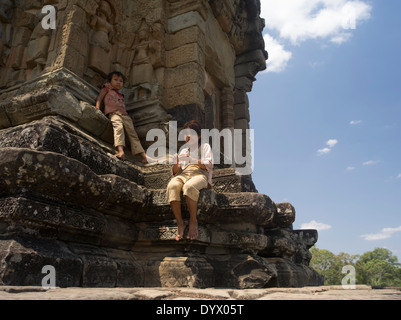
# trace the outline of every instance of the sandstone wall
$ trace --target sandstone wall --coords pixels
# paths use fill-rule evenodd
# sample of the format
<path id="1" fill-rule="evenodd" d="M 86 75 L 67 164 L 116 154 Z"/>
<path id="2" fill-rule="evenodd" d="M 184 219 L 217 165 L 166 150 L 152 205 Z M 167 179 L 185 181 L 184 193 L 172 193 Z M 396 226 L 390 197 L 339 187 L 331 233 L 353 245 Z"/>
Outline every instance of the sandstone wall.
<path id="1" fill-rule="evenodd" d="M 0 284 L 17 285 L 39 285 L 43 275 L 40 271 L 44 265 L 53 265 L 57 271 L 57 286 L 193 286 L 197 287 L 218 286 L 243 288 L 318 285 L 323 281 L 309 266 L 310 254 L 308 249 L 317 241 L 317 232 L 313 230 L 292 230 L 296 210 L 289 204 L 276 204 L 267 196 L 257 192 L 250 175 L 242 176 L 237 174 L 234 166 L 221 165 L 214 168 L 213 190 L 202 190 L 198 213 L 200 237 L 195 241 L 175 242 L 176 226 L 164 192 L 170 177 L 169 165 L 143 166 L 130 157 L 125 163 L 114 158 L 112 126 L 103 113 L 92 107 L 108 72 L 116 69 L 128 76 L 124 91 L 128 110 L 144 146 L 149 146 L 145 138 L 149 129 L 158 128 L 169 134 L 168 120 L 176 120 L 179 126 L 190 119 L 199 119 L 205 128 L 241 129 L 246 140 L 245 130 L 249 128 L 249 105 L 248 96 L 257 73 L 265 68 L 266 53 L 262 35 L 264 22 L 260 17 L 260 0 L 254 0 L 74 0 L 2 1 L 0 9 L 1 34 L 0 53 Z M 44 15 L 39 12 L 44 5 L 53 5 L 57 10 L 55 29 L 43 29 L 40 22 Z M 187 207 L 183 204 L 183 211 L 188 218 Z"/>

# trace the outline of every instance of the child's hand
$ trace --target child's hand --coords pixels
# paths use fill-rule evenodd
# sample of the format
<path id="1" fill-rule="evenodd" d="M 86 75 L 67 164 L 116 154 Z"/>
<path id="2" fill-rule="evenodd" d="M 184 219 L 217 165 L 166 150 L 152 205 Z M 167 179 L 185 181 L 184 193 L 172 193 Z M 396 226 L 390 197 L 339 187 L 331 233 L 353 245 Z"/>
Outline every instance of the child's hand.
<path id="1" fill-rule="evenodd" d="M 177 153 L 176 152 L 173 156 L 173 164 L 178 164 L 179 162 L 179 158 Z"/>
<path id="2" fill-rule="evenodd" d="M 184 154 L 179 155 L 180 161 L 183 161 L 188 162 L 192 164 L 198 164 L 198 159 L 194 158 L 188 153 L 184 153 Z"/>
<path id="3" fill-rule="evenodd" d="M 188 161 L 189 159 L 190 154 L 188 153 L 185 153 L 181 154 L 178 156 L 180 161 Z"/>

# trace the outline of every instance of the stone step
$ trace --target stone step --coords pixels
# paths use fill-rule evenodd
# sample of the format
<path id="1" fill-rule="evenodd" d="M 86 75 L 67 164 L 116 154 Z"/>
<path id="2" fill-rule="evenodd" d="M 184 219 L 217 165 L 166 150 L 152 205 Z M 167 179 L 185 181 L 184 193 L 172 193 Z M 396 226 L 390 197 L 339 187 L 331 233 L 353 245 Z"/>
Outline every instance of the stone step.
<path id="1" fill-rule="evenodd" d="M 143 165 L 127 152 L 125 161 L 121 161 L 114 157 L 115 151 L 113 146 L 99 139 L 95 139 L 90 132 L 86 132 L 81 127 L 60 118 L 49 116 L 39 120 L 9 128 L 0 131 L 0 148 L 8 147 L 17 148 L 23 148 L 58 153 L 78 161 L 90 167 L 93 172 L 99 175 L 112 174 L 119 176 L 151 189 L 165 189 L 171 177 L 171 165 L 165 164 Z M 231 192 L 253 192 L 257 191 L 250 176 L 243 176 L 237 175 L 234 168 L 226 168 L 216 165 L 213 172 L 213 190 L 218 193 Z"/>
<path id="2" fill-rule="evenodd" d="M 0 195 L 5 196 L 21 195 L 30 198 L 44 198 L 53 201 L 95 210 L 107 214 L 119 216 L 136 222 L 151 221 L 162 221 L 170 218 L 171 212 L 167 202 L 165 190 L 150 190 L 133 182 L 116 175 L 97 175 L 87 166 L 78 161 L 57 153 L 18 148 L 0 148 L 0 166 L 2 178 L 0 182 Z M 199 202 L 199 219 L 208 223 L 250 223 L 264 227 L 272 226 L 274 221 L 274 215 L 277 211 L 276 207 L 272 200 L 265 195 L 256 193 L 230 193 L 218 194 L 211 190 L 202 190 Z"/>

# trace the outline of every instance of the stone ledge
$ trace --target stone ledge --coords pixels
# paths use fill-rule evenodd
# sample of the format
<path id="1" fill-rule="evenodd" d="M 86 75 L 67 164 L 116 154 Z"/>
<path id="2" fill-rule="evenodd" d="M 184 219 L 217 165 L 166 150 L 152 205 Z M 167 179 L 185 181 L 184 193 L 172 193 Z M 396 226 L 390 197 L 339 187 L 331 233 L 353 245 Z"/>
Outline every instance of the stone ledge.
<path id="1" fill-rule="evenodd" d="M 355 290 L 345 290 L 340 286 L 302 287 L 304 288 L 278 288 L 256 289 L 247 289 L 243 290 L 211 288 L 202 289 L 188 288 L 66 288 L 44 289 L 40 287 L 6 286 L 0 286 L 0 300 L 158 300 L 161 304 L 163 300 L 214 300 L 218 301 L 233 300 L 342 300 L 401 300 L 401 289 L 396 288 L 377 290 L 373 289 L 369 286 L 362 285 L 358 285 Z"/>

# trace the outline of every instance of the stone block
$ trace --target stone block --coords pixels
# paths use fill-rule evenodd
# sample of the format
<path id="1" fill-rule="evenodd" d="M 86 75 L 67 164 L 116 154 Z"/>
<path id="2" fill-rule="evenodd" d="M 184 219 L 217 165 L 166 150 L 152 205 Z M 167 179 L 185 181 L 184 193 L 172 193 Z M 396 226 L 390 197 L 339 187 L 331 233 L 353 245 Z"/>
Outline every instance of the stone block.
<path id="1" fill-rule="evenodd" d="M 203 105 L 204 99 L 203 87 L 198 83 L 188 83 L 183 85 L 169 88 L 165 93 L 164 102 L 166 109 L 170 109 L 179 106 L 186 105 L 190 105 L 195 103 Z"/>
<path id="2" fill-rule="evenodd" d="M 242 64 L 246 64 L 250 62 L 255 62 L 259 64 L 259 70 L 263 70 L 263 65 L 265 68 L 266 64 L 266 60 L 267 58 L 264 51 L 262 50 L 252 50 L 237 56 L 236 61 L 236 65 Z"/>
<path id="3" fill-rule="evenodd" d="M 191 43 L 193 44 L 188 44 L 166 52 L 166 68 L 174 68 L 180 65 L 185 64 L 190 62 L 194 62 L 199 63 L 203 68 L 205 65 L 205 59 L 204 54 L 197 43 Z"/>
<path id="4" fill-rule="evenodd" d="M 166 42 L 165 44 L 167 52 L 168 51 L 193 43 L 197 43 L 202 50 L 206 49 L 205 48 L 205 35 L 203 31 L 197 26 L 191 26 L 193 27 L 186 28 L 177 32 L 173 34 L 166 34 Z"/>
<path id="5" fill-rule="evenodd" d="M 42 279 L 46 276 L 42 272 L 42 268 L 47 265 L 54 266 L 56 273 L 56 286 L 61 287 L 75 287 L 80 286 L 80 280 L 82 272 L 82 263 L 78 256 L 71 252 L 67 246 L 63 243 L 58 241 L 47 239 L 29 238 L 31 237 L 23 238 L 17 237 L 6 239 L 2 238 L 0 241 L 0 265 L 2 266 L 0 272 L 0 285 L 7 285 L 32 286 L 42 286 Z"/>
<path id="6" fill-rule="evenodd" d="M 202 87 L 204 86 L 205 81 L 205 77 L 204 70 L 201 65 L 195 62 L 191 62 L 184 64 L 180 65 L 174 68 L 169 68 L 165 70 L 165 88 L 167 92 L 170 88 L 182 86 L 191 83 L 195 83 Z"/>
<path id="7" fill-rule="evenodd" d="M 77 50 L 71 47 L 67 47 L 65 50 L 65 54 L 61 56 L 62 60 L 60 63 L 60 67 L 63 67 L 73 72 L 77 75 L 82 78 L 86 67 L 87 60 L 86 56 L 84 56 Z M 105 64 L 103 69 L 106 71 L 110 67 Z M 97 62 L 100 59 L 96 59 Z"/>
<path id="8" fill-rule="evenodd" d="M 201 124 L 202 128 L 205 120 L 205 116 L 202 108 L 198 105 L 194 103 L 194 104 L 183 105 L 179 105 L 175 107 L 168 110 L 168 113 L 173 116 L 174 120 L 178 122 L 177 123 L 178 128 L 181 128 L 187 122 L 192 120 L 196 120 Z"/>
<path id="9" fill-rule="evenodd" d="M 0 130 L 3 129 L 7 128 L 11 126 L 11 123 L 7 116 L 5 109 L 6 104 L 4 103 L 5 104 L 0 104 Z"/>
<path id="10" fill-rule="evenodd" d="M 12 47 L 21 46 L 25 46 L 28 44 L 31 35 L 33 31 L 26 27 L 16 27 L 14 31 L 14 32 L 11 45 Z"/>
<path id="11" fill-rule="evenodd" d="M 82 115 L 77 123 L 80 127 L 86 130 L 92 134 L 98 137 L 104 133 L 108 127 L 110 120 L 99 110 L 98 110 L 93 106 L 85 102 L 81 101 L 80 105 L 82 109 Z"/>
<path id="12" fill-rule="evenodd" d="M 275 224 L 281 228 L 286 228 L 291 227 L 293 223 L 295 220 L 295 208 L 289 203 L 278 203 L 277 205 L 276 203 L 277 209 L 277 213 L 275 217 Z"/>
<path id="13" fill-rule="evenodd" d="M 201 15 L 196 11 L 192 11 L 176 16 L 167 20 L 167 32 L 170 33 L 175 33 L 183 29 L 185 29 L 194 26 L 198 26 L 204 34 L 205 32 L 205 22 Z"/>
<path id="14" fill-rule="evenodd" d="M 9 119 L 11 120 L 12 125 L 20 125 L 35 120 L 40 119 L 45 116 L 54 115 L 59 115 L 75 122 L 81 117 L 82 113 L 81 107 L 77 99 L 73 95 L 63 88 L 58 86 L 51 86 L 53 87 L 38 90 L 30 93 L 17 96 L 11 100 L 11 105 L 7 105 L 5 109 Z"/>
<path id="15" fill-rule="evenodd" d="M 72 6 L 72 10 L 68 13 L 69 19 L 69 23 L 81 29 L 85 30 L 85 29 L 87 25 L 87 13 L 92 14 L 96 14 L 95 8 L 96 4 L 96 2 L 92 0 L 87 0 L 83 1 L 78 1 Z"/>
<path id="16" fill-rule="evenodd" d="M 109 174 L 116 174 L 129 180 L 143 184 L 143 175 L 138 169 L 126 162 L 120 161 L 113 157 L 114 149 L 106 146 L 99 141 L 89 138 L 88 134 L 84 132 L 77 127 L 54 117 L 49 117 L 37 121 L 0 131 L 0 148 L 10 147 L 17 148 L 25 148 L 50 152 L 57 153 L 76 160 L 85 165 L 98 175 Z"/>
<path id="17" fill-rule="evenodd" d="M 106 251 L 98 247 L 85 245 L 74 244 L 70 246 L 71 250 L 82 260 L 83 267 L 82 272 L 82 287 L 115 287 L 117 283 L 118 267 L 116 262 L 108 256 Z"/>
<path id="18" fill-rule="evenodd" d="M 102 215 L 91 214 L 66 207 L 67 206 L 61 204 L 57 205 L 17 196 L 15 197 L 7 197 L 0 200 L 1 207 L 0 212 L 0 220 L 6 226 L 7 233 L 24 237 L 24 232 L 39 237 L 53 237 L 60 240 L 71 241 L 78 241 L 99 245 L 101 236 L 105 227 L 105 222 Z"/>
<path id="19" fill-rule="evenodd" d="M 242 118 L 240 119 L 236 119 L 234 122 L 234 128 L 237 129 L 241 129 L 245 133 L 248 128 L 249 130 L 249 122 L 246 118 Z"/>
<path id="20" fill-rule="evenodd" d="M 12 190 L 26 190 L 27 195 L 30 193 L 39 195 L 41 194 L 50 197 L 73 203 L 92 203 L 92 206 L 98 207 L 104 198 L 104 194 L 109 194 L 110 189 L 110 185 L 91 171 L 88 167 L 73 159 L 58 154 L 47 152 L 39 152 L 28 149 L 16 148 L 0 148 L 1 158 L 2 177 L 1 188 L 2 193 Z M 41 175 L 37 174 L 40 169 Z"/>
<path id="21" fill-rule="evenodd" d="M 204 257 L 198 257 L 166 257 L 160 262 L 159 271 L 159 275 L 161 286 L 166 287 L 191 287 L 206 288 L 214 285 L 214 269 Z"/>
<path id="22" fill-rule="evenodd" d="M 238 254 L 236 255 L 223 255 L 219 256 L 209 255 L 208 260 L 215 270 L 215 287 L 229 287 L 241 289 L 249 289 L 264 288 L 274 286 L 277 280 L 277 271 L 262 259 L 256 256 L 244 254 Z"/>
<path id="23" fill-rule="evenodd" d="M 71 30 L 68 39 L 69 47 L 70 47 L 76 50 L 80 55 L 84 56 L 84 57 L 88 55 L 88 38 L 87 33 L 86 33 L 79 27 L 74 24 L 70 26 Z"/>
<path id="24" fill-rule="evenodd" d="M 215 169 L 213 173 L 213 190 L 217 193 L 227 193 L 250 192 L 257 192 L 256 188 L 252 180 L 251 176 L 241 175 L 237 175 L 234 168 L 225 168 L 221 169 Z"/>
<path id="25" fill-rule="evenodd" d="M 106 249 L 107 256 L 115 262 L 117 266 L 117 270 L 116 287 L 135 287 L 144 286 L 144 280 L 145 276 L 143 268 L 139 263 L 134 256 L 132 252 L 120 250 L 110 249 Z"/>
<path id="26" fill-rule="evenodd" d="M 290 259 L 292 257 L 293 257 L 297 250 L 297 244 L 294 238 L 292 230 L 285 230 L 275 227 L 277 228 L 267 229 L 265 230 L 265 234 L 269 240 L 267 244 L 263 250 L 258 251 L 258 255 L 264 257 L 282 257 Z"/>
<path id="27" fill-rule="evenodd" d="M 277 273 L 277 277 L 275 286 L 280 287 L 294 287 L 315 286 L 319 286 L 323 285 L 324 281 L 323 277 L 311 268 L 307 266 L 298 265 L 294 263 L 287 259 L 279 258 L 264 258 L 263 260 L 268 264 L 275 269 Z"/>
<path id="28" fill-rule="evenodd" d="M 192 0 L 188 0 L 184 1 L 168 1 L 170 2 L 169 7 L 170 18 L 173 17 L 184 14 L 185 13 L 193 11 L 198 12 L 202 17 L 202 18 L 206 20 L 208 13 L 208 7 L 205 3 L 204 1 Z"/>
<path id="29" fill-rule="evenodd" d="M 230 223 L 250 223 L 256 225 L 267 227 L 273 225 L 273 220 L 277 209 L 275 203 L 266 195 L 254 193 L 237 193 L 217 194 L 209 190 L 203 190 L 200 195 L 198 203 L 199 212 L 198 219 L 205 223 L 221 223 L 225 224 Z"/>
<path id="30" fill-rule="evenodd" d="M 245 104 L 246 103 L 243 103 L 239 104 L 235 104 L 234 107 L 234 120 L 246 119 L 248 123 L 250 120 L 250 116 L 249 105 Z"/>
<path id="31" fill-rule="evenodd" d="M 13 27 L 26 27 L 32 30 L 33 30 L 39 20 L 37 16 L 32 12 L 26 11 L 22 11 L 24 10 L 18 7 L 14 9 Z"/>
<path id="32" fill-rule="evenodd" d="M 242 90 L 235 90 L 234 93 L 234 105 L 237 104 L 244 104 L 248 106 L 249 106 L 249 100 L 247 92 L 246 92 Z"/>
<path id="33" fill-rule="evenodd" d="M 45 199 L 49 198 L 56 202 L 75 204 L 84 208 L 89 208 L 113 215 L 118 215 L 126 218 L 129 217 L 138 221 L 146 221 L 147 212 L 143 210 L 144 206 L 149 205 L 151 200 L 145 189 L 121 177 L 108 175 L 104 176 L 97 175 L 86 166 L 75 160 L 58 154 L 33 151 L 28 149 L 10 148 L 1 148 L 0 152 L 1 156 L 0 164 L 3 174 L 0 183 L 0 195 L 24 194 L 28 197 L 33 197 Z M 154 216 L 147 219 L 157 218 L 157 211 Z M 40 175 L 34 173 L 40 171 Z"/>
<path id="34" fill-rule="evenodd" d="M 250 62 L 246 63 L 240 64 L 235 65 L 234 72 L 235 70 L 235 75 L 236 77 L 240 77 L 244 76 L 249 78 L 253 80 L 253 81 L 257 80 L 255 78 L 256 74 L 260 71 L 260 64 L 256 62 Z"/>
<path id="35" fill-rule="evenodd" d="M 236 77 L 235 80 L 235 88 L 246 92 L 251 92 L 253 87 L 253 83 L 254 79 L 249 78 L 245 76 L 240 76 L 242 77 Z"/>
<path id="36" fill-rule="evenodd" d="M 10 52 L 6 63 L 6 67 L 11 68 L 18 69 L 22 69 L 22 64 L 25 53 L 25 46 L 21 45 L 17 46 L 15 46 L 10 49 Z"/>
<path id="37" fill-rule="evenodd" d="M 106 196 L 107 200 L 99 204 L 98 210 L 111 214 L 133 219 L 135 215 L 139 215 L 145 207 L 149 206 L 150 197 L 149 193 L 145 188 L 119 176 L 113 175 L 102 175 L 101 177 L 110 187 L 110 191 Z"/>

